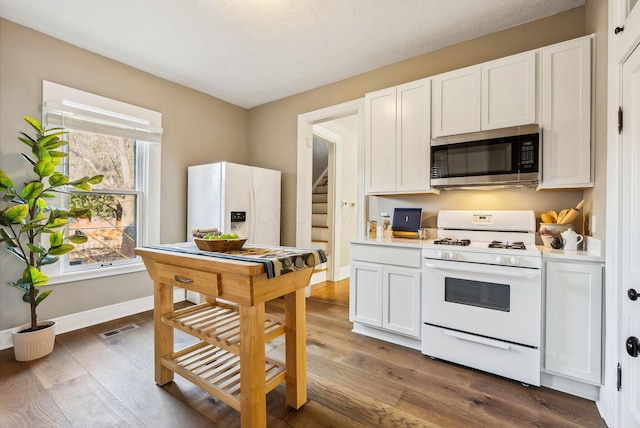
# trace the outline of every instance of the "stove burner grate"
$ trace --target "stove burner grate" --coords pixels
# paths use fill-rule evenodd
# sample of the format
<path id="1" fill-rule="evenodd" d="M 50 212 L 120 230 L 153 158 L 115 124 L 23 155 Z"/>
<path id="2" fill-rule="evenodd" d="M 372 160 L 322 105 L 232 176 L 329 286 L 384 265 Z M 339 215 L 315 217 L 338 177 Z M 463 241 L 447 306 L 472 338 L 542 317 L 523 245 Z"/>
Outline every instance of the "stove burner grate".
<path id="1" fill-rule="evenodd" d="M 526 247 L 524 243 L 519 241 L 520 242 L 504 243 L 500 241 L 492 241 L 488 246 L 488 248 L 509 249 L 527 250 L 526 249 Z"/>
<path id="2" fill-rule="evenodd" d="M 434 241 L 434 244 L 440 245 L 444 245 L 465 246 L 469 246 L 471 242 L 469 239 L 462 239 L 458 240 L 458 239 L 454 240 L 450 238 L 442 238 L 444 239 L 439 239 Z"/>

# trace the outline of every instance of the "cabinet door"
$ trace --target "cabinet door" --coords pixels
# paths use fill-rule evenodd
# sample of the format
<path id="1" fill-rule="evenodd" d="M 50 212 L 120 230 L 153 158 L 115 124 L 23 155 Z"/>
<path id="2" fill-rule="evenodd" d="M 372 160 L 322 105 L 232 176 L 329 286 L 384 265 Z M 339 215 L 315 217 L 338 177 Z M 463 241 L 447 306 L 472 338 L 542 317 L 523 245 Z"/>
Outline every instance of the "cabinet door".
<path id="1" fill-rule="evenodd" d="M 602 265 L 594 263 L 576 263 L 546 262 L 546 300 L 544 366 L 547 371 L 586 381 L 597 385 L 601 383 L 602 345 L 602 296 L 603 290 Z"/>
<path id="2" fill-rule="evenodd" d="M 396 126 L 396 88 L 389 88 L 365 95 L 365 191 L 369 193 L 394 191 L 396 187 L 396 137 L 397 133 Z"/>
<path id="3" fill-rule="evenodd" d="M 542 173 L 539 188 L 581 188 L 594 186 L 591 176 L 592 161 L 591 156 L 591 73 L 592 69 L 591 58 L 591 37 L 586 37 L 541 49 L 542 89 L 541 119 L 542 135 Z"/>
<path id="4" fill-rule="evenodd" d="M 383 273 L 382 266 L 377 264 L 352 261 L 351 266 L 350 289 L 350 303 L 349 307 L 350 315 L 350 321 L 362 323 L 378 327 L 382 327 L 382 289 Z"/>
<path id="5" fill-rule="evenodd" d="M 482 130 L 496 129 L 536 123 L 536 52 L 529 52 L 524 54 L 511 56 L 506 58 L 482 64 Z"/>
<path id="6" fill-rule="evenodd" d="M 397 159 L 396 190 L 404 192 L 421 192 L 430 191 L 430 101 L 430 80 L 424 79 L 397 87 Z"/>
<path id="7" fill-rule="evenodd" d="M 382 327 L 391 331 L 419 338 L 421 334 L 421 271 L 416 269 L 397 267 L 385 267 L 383 269 L 382 295 L 383 293 Z"/>
<path id="8" fill-rule="evenodd" d="M 433 93 L 432 112 L 432 136 L 437 137 L 479 131 L 481 126 L 481 66 L 474 66 L 439 75 L 432 78 Z"/>

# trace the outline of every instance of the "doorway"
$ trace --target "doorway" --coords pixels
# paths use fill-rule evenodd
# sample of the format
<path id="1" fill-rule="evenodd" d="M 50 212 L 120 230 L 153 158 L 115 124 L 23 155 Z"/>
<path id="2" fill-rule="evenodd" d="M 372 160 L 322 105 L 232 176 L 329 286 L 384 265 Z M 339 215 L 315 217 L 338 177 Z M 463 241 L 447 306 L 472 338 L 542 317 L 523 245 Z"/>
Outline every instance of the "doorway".
<path id="1" fill-rule="evenodd" d="M 315 247 L 312 239 L 313 199 L 312 195 L 313 177 L 313 133 L 319 134 L 329 145 L 328 179 L 329 187 L 329 196 L 327 202 L 327 212 L 330 232 L 329 245 L 330 262 L 325 269 L 313 274 L 311 285 L 324 281 L 338 281 L 349 276 L 349 250 L 348 241 L 357 237 L 363 229 L 364 198 L 362 180 L 357 172 L 362 170 L 363 161 L 362 152 L 362 124 L 363 102 L 362 99 L 303 114 L 298 116 L 298 161 L 296 246 L 301 247 Z M 352 190 L 344 189 L 345 184 L 352 186 Z"/>

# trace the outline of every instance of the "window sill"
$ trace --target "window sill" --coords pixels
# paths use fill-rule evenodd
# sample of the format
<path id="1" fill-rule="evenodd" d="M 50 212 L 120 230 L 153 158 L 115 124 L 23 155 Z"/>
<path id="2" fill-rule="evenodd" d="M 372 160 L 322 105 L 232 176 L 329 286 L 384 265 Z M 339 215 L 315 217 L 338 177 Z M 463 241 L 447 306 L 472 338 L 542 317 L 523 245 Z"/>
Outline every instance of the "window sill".
<path id="1" fill-rule="evenodd" d="M 147 269 L 141 260 L 139 263 L 134 263 L 122 266 L 106 267 L 100 269 L 58 274 L 54 275 L 51 275 L 47 285 L 52 285 L 77 281 L 94 279 L 98 278 L 144 271 Z"/>

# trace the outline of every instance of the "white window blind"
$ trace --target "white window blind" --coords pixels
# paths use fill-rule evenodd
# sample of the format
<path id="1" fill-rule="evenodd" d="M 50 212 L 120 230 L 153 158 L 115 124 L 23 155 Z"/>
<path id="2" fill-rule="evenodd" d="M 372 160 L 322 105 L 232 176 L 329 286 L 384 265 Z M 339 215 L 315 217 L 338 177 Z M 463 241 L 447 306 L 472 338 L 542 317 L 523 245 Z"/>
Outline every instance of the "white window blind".
<path id="1" fill-rule="evenodd" d="M 78 130 L 110 135 L 114 135 L 143 141 L 159 143 L 162 137 L 161 118 L 161 113 L 86 92 L 43 80 L 43 117 L 44 125 L 48 127 L 66 127 Z"/>

